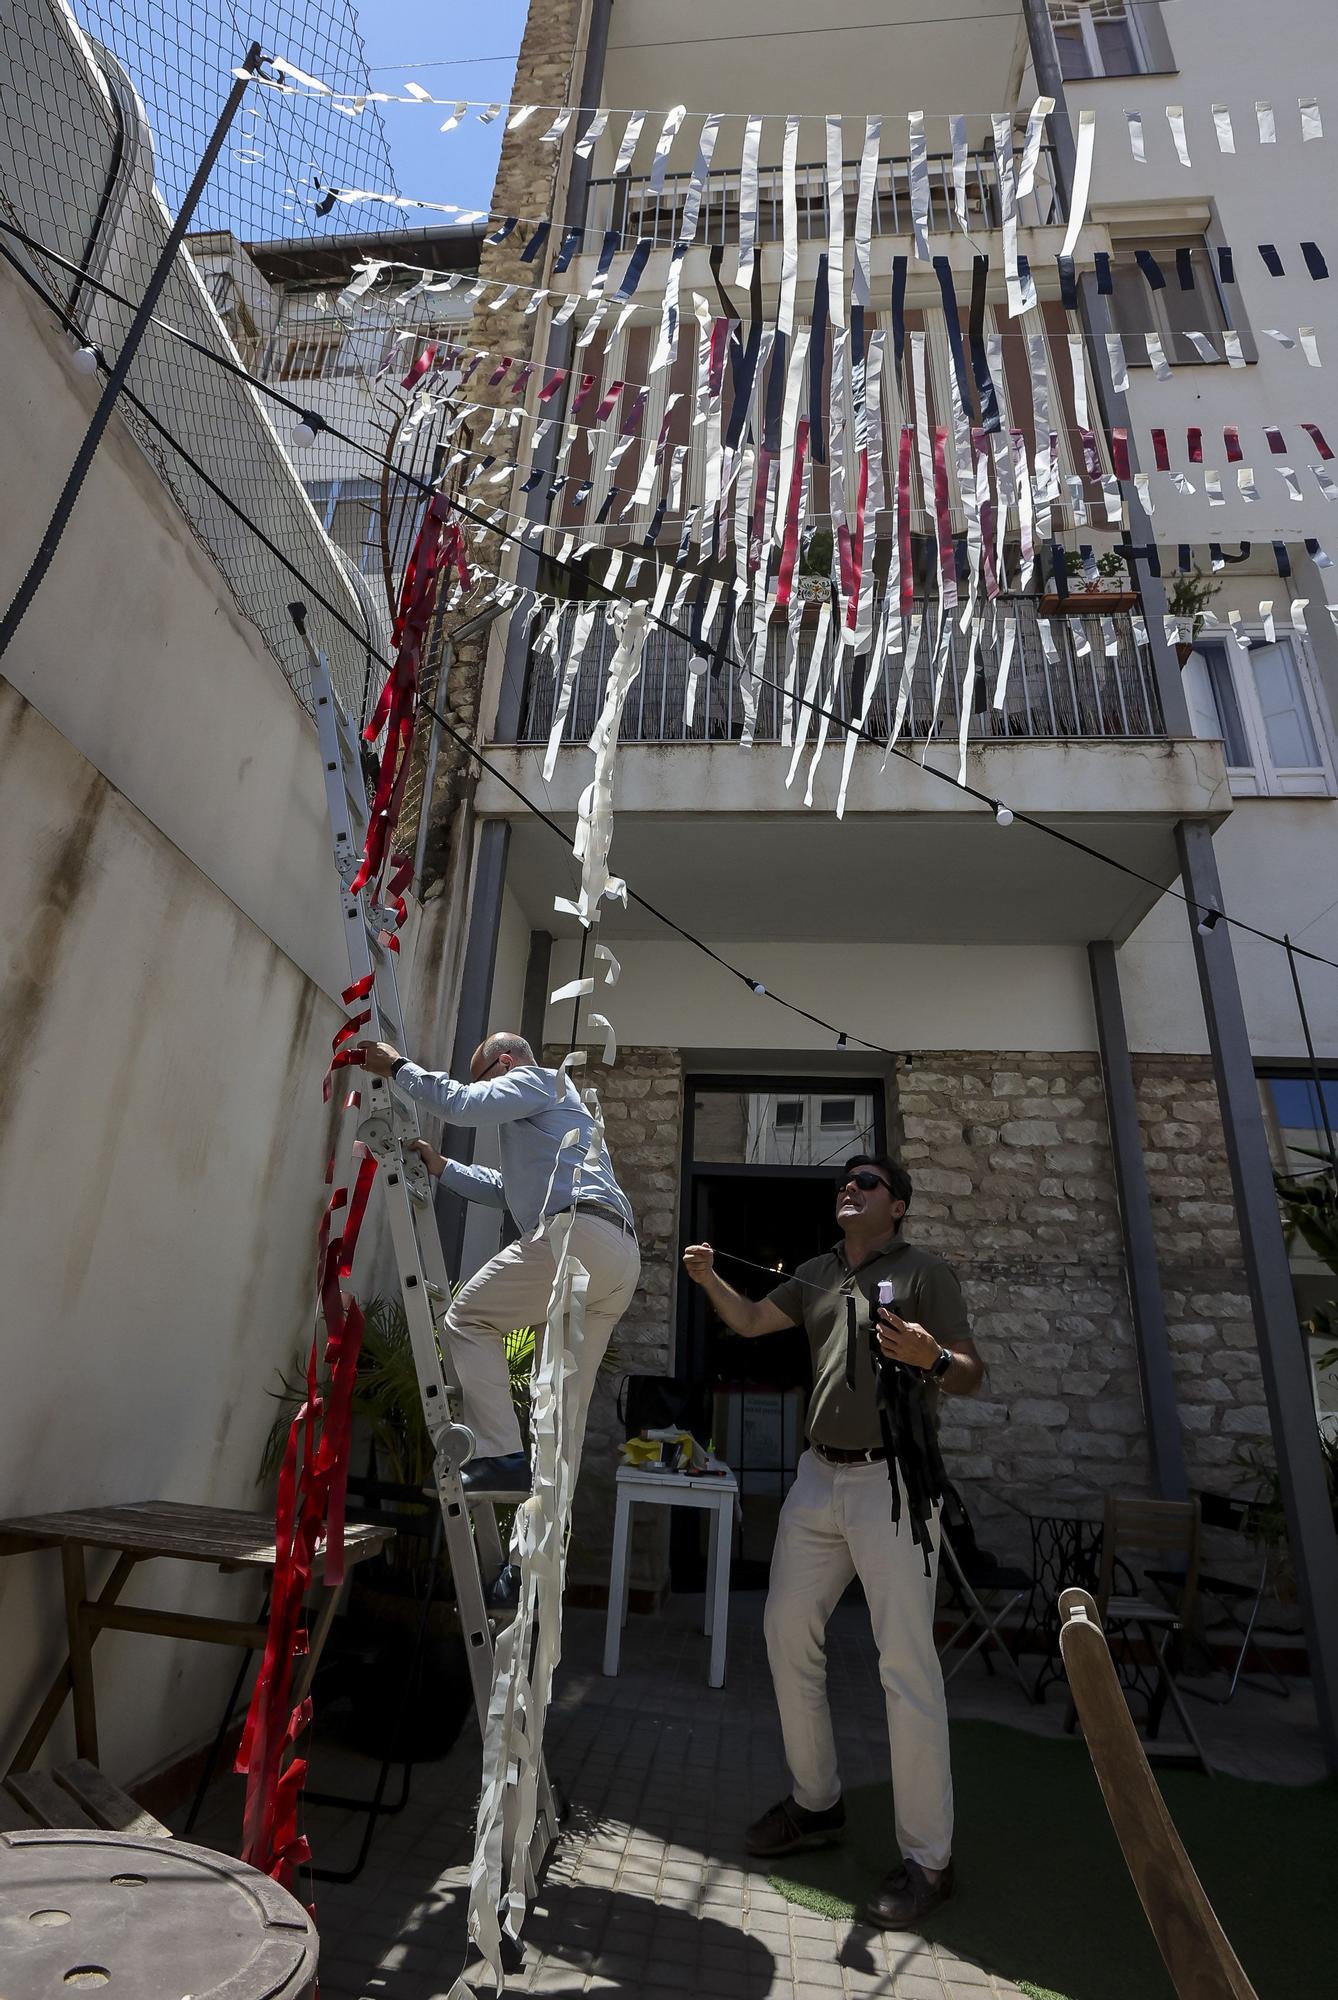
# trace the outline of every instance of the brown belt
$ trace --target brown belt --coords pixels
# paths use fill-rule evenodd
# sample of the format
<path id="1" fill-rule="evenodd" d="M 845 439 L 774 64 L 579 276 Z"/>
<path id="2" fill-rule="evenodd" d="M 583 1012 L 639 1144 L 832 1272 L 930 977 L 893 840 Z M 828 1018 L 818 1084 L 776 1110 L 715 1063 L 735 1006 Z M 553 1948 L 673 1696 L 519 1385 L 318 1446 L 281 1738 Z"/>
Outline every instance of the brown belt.
<path id="1" fill-rule="evenodd" d="M 578 1201 L 575 1205 L 576 1217 L 593 1216 L 612 1224 L 625 1234 L 636 1240 L 634 1227 L 620 1212 L 610 1206 L 594 1202 Z"/>
<path id="2" fill-rule="evenodd" d="M 886 1450 L 882 1446 L 866 1450 L 855 1450 L 825 1446 L 810 1438 L 808 1442 L 811 1449 L 824 1461 L 835 1465 L 870 1464 L 886 1461 Z"/>

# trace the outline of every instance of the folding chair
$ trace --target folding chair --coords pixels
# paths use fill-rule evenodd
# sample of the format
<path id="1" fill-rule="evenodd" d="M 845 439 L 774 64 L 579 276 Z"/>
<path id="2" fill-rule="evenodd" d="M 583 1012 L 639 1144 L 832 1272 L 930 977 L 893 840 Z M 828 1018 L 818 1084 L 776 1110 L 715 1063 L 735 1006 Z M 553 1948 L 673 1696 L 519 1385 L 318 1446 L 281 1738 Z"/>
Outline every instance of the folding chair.
<path id="1" fill-rule="evenodd" d="M 945 1663 L 950 1652 L 958 1655 L 944 1673 L 944 1685 L 948 1684 L 973 1653 L 979 1650 L 989 1672 L 994 1672 L 991 1647 L 996 1648 L 1030 1702 L 1035 1700 L 1034 1690 L 999 1630 L 1003 1620 L 1032 1595 L 1033 1578 L 1021 1568 L 1004 1565 L 978 1545 L 970 1519 L 957 1489 L 946 1483 L 940 1515 L 941 1571 L 947 1582 L 950 1607 L 961 1615 L 939 1648 L 940 1661 Z M 959 1652 L 960 1642 L 973 1630 L 977 1635 Z"/>
<path id="2" fill-rule="evenodd" d="M 1231 1702 L 1252 1649 L 1273 1685 L 1264 1684 L 1260 1689 L 1287 1699 L 1291 1690 L 1254 1634 L 1269 1580 L 1271 1555 L 1265 1546 L 1254 1585 L 1199 1572 L 1197 1587 L 1199 1598 L 1212 1598 L 1241 1642 L 1225 1696 L 1187 1687 L 1185 1692 L 1220 1706 Z M 1197 1495 L 1202 1526 L 1250 1536 L 1255 1509 L 1249 1501 L 1202 1491 Z M 1178 1591 L 1181 1578 L 1173 1571 L 1149 1570 L 1146 1577 L 1160 1588 Z M 1240 1613 L 1249 1607 L 1243 1623 Z"/>
<path id="3" fill-rule="evenodd" d="M 1148 1735 L 1155 1740 L 1164 1702 L 1172 1705 L 1187 1738 L 1185 1751 L 1196 1758 L 1206 1773 L 1212 1774 L 1203 1746 L 1176 1683 L 1167 1653 L 1191 1627 L 1198 1579 L 1200 1526 L 1199 1501 L 1172 1502 L 1108 1494 L 1105 1504 L 1101 1567 L 1096 1598 L 1103 1627 L 1108 1635 L 1132 1628 L 1141 1636 L 1152 1657 L 1157 1685 L 1149 1704 Z M 1141 1593 L 1117 1596 L 1112 1589 L 1117 1561 L 1126 1560 L 1128 1550 L 1170 1558 L 1163 1573 L 1178 1581 L 1178 1602 L 1156 1602 Z M 1171 1746 L 1158 1746 L 1166 1754 L 1180 1754 Z"/>

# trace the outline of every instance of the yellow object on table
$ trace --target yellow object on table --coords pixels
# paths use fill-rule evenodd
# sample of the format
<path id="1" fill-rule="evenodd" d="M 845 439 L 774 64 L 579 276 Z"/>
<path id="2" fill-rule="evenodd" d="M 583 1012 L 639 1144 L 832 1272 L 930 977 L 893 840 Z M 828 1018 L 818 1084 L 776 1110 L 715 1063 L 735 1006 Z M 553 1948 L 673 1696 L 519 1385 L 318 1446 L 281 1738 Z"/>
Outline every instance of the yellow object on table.
<path id="1" fill-rule="evenodd" d="M 622 1448 L 622 1463 L 639 1469 L 683 1473 L 704 1468 L 707 1463 L 707 1455 L 691 1434 L 685 1431 L 662 1428 L 647 1431 L 640 1436 L 628 1439 Z"/>

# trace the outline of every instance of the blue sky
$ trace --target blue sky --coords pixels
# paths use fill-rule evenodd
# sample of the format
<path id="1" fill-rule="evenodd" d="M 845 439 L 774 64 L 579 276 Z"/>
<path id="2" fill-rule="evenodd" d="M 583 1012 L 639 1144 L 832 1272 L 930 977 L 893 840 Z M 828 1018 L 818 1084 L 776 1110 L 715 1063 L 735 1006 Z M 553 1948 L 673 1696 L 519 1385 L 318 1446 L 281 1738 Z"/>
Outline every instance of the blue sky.
<path id="1" fill-rule="evenodd" d="M 437 97 L 507 100 L 527 12 L 527 0 L 492 0 L 487 8 L 445 4 L 440 0 L 368 0 L 357 11 L 374 87 L 396 91 L 411 74 Z M 499 154 L 503 121 L 480 127 L 472 111 L 455 131 L 443 136 L 438 129 L 447 113 L 428 106 L 390 105 L 381 107 L 400 192 L 426 199 L 487 208 Z"/>

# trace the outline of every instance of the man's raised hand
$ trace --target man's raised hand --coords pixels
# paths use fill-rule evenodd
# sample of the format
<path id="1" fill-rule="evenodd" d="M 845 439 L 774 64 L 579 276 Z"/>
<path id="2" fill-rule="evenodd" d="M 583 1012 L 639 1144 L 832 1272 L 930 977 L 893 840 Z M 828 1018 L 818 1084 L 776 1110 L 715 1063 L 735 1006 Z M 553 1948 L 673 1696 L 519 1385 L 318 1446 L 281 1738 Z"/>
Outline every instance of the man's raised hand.
<path id="1" fill-rule="evenodd" d="M 709 1244 L 703 1243 L 687 1246 L 683 1254 L 683 1265 L 689 1276 L 696 1284 L 703 1284 L 714 1272 L 714 1251 Z"/>
<path id="2" fill-rule="evenodd" d="M 365 1068 L 373 1075 L 388 1079 L 395 1064 L 401 1060 L 400 1052 L 389 1043 L 377 1041 L 360 1041 L 356 1046 Z"/>

